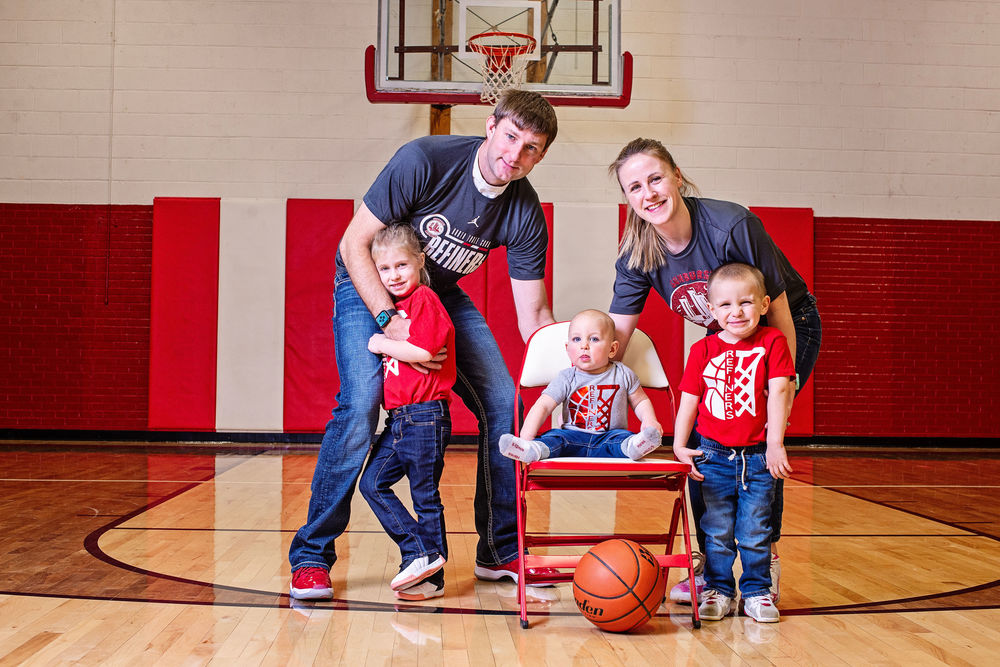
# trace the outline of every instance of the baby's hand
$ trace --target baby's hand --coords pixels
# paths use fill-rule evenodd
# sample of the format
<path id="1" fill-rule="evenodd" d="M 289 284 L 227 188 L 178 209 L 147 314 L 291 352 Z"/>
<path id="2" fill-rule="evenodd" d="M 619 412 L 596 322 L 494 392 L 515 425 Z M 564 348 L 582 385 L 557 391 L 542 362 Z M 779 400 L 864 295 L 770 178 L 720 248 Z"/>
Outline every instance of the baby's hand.
<path id="1" fill-rule="evenodd" d="M 372 335 L 368 342 L 367 346 L 369 351 L 376 354 L 381 354 L 381 344 L 386 338 L 385 334 L 377 333 Z"/>
<path id="2" fill-rule="evenodd" d="M 691 470 L 690 477 L 698 481 L 704 480 L 704 476 L 700 473 L 694 463 L 695 458 L 702 456 L 703 452 L 700 450 L 683 447 L 674 446 L 673 451 L 676 458 L 680 462 L 685 463 L 691 466 Z"/>

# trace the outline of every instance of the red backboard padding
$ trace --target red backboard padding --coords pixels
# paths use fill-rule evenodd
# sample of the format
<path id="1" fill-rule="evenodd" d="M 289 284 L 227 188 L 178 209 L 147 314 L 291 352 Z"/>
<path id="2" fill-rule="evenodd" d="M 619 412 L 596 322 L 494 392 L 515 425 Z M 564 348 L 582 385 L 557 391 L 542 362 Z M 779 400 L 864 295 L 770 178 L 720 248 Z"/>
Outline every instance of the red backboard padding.
<path id="1" fill-rule="evenodd" d="M 148 424 L 150 429 L 208 431 L 215 431 L 219 257 L 219 198 L 155 198 L 153 210 L 153 242 L 151 288 L 149 408 Z"/>
<path id="2" fill-rule="evenodd" d="M 284 428 L 285 432 L 322 431 L 329 419 L 340 384 L 335 361 L 331 319 L 335 268 L 334 262 L 338 244 L 353 216 L 354 204 L 352 200 L 289 199 L 286 210 L 285 325 L 284 338 Z"/>

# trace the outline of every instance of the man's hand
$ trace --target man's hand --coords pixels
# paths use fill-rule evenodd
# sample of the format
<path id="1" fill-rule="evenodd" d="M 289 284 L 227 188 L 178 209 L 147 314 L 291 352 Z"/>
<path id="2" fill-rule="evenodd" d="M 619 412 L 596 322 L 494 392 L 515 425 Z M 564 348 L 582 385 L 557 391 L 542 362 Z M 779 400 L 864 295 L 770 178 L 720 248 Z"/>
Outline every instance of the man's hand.
<path id="1" fill-rule="evenodd" d="M 422 374 L 427 374 L 432 371 L 440 370 L 442 368 L 443 362 L 447 357 L 447 347 L 442 347 L 437 354 L 429 360 L 424 362 L 410 362 L 410 366 Z"/>
<path id="2" fill-rule="evenodd" d="M 408 339 L 409 335 L 410 320 L 399 316 L 393 316 L 390 321 L 383 330 L 385 336 L 391 339 L 396 340 L 404 341 Z"/>
<path id="3" fill-rule="evenodd" d="M 788 478 L 793 471 L 788 460 L 786 450 L 782 443 L 777 445 L 768 445 L 766 451 L 766 460 L 767 468 L 774 479 L 781 479 Z"/>

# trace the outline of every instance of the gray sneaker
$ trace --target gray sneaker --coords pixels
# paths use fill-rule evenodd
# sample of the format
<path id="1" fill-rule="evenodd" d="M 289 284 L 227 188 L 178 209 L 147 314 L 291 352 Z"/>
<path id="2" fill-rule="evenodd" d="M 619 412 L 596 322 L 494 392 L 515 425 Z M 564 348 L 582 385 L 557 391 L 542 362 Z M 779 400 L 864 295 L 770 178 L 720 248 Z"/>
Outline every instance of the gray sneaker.
<path id="1" fill-rule="evenodd" d="M 758 622 L 765 623 L 771 623 L 780 621 L 780 614 L 770 595 L 766 594 L 745 599 L 744 602 L 744 614 Z"/>
<path id="2" fill-rule="evenodd" d="M 733 611 L 733 599 L 723 595 L 712 589 L 704 590 L 704 599 L 699 606 L 699 618 L 702 620 L 721 620 Z"/>

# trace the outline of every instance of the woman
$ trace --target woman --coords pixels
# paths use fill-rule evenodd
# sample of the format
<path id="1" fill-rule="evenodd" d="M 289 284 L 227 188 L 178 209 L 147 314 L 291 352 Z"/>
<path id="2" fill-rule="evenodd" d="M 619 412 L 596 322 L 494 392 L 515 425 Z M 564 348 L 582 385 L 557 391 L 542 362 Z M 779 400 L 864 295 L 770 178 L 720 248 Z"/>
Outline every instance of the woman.
<path id="1" fill-rule="evenodd" d="M 797 391 L 805 384 L 815 365 L 821 341 L 821 325 L 815 299 L 800 276 L 766 232 L 759 218 L 742 205 L 692 196 L 697 188 L 685 177 L 666 148 L 658 140 L 638 138 L 626 145 L 608 169 L 618 180 L 629 208 L 617 262 L 613 301 L 609 309 L 621 347 L 624 351 L 651 288 L 658 292 L 676 313 L 714 333 L 719 329 L 707 307 L 707 277 L 714 268 L 730 262 L 741 262 L 755 266 L 763 273 L 771 303 L 765 322 L 783 331 L 795 362 Z M 783 479 L 778 481 L 772 512 L 772 593 L 777 602 L 779 570 L 776 544 L 779 539 L 783 501 Z M 698 525 L 704 510 L 699 483 L 690 481 L 692 509 Z M 672 601 L 690 601 L 689 582 L 683 581 L 670 592 Z M 697 535 L 699 545 L 704 552 L 704 534 L 698 526 Z M 699 575 L 696 581 L 699 597 L 704 582 Z"/>

